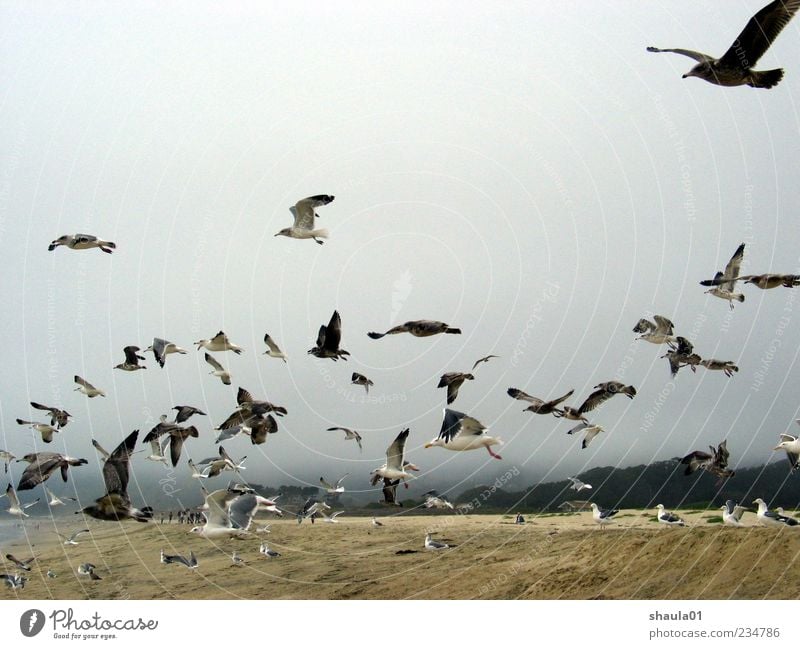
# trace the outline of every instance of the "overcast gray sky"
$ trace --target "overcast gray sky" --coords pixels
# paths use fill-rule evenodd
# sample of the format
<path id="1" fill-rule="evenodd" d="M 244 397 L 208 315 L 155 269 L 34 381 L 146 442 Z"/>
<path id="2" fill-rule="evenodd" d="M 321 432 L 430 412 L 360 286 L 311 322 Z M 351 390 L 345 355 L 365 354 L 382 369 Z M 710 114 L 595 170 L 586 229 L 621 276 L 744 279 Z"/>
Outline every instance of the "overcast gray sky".
<path id="1" fill-rule="evenodd" d="M 416 492 L 444 483 L 460 490 L 515 467 L 532 479 L 560 479 L 594 466 L 629 465 L 683 454 L 727 439 L 734 467 L 783 458 L 771 452 L 780 432 L 796 432 L 799 333 L 795 292 L 743 287 L 747 300 L 733 311 L 697 284 L 723 267 L 740 242 L 747 243 L 743 273 L 800 272 L 797 153 L 800 142 L 800 22 L 791 22 L 757 67 L 786 67 L 786 78 L 773 90 L 719 87 L 682 76 L 694 62 L 673 54 L 648 54 L 645 46 L 693 48 L 720 56 L 764 0 L 713 2 L 585 2 L 549 3 L 273 3 L 98 4 L 4 2 L 0 8 L 0 248 L 4 264 L 2 446 L 18 455 L 43 447 L 15 418 L 33 419 L 29 400 L 64 406 L 75 418 L 48 448 L 92 459 L 74 478 L 99 475 L 91 437 L 111 448 L 135 427 L 146 431 L 175 404 L 192 404 L 209 412 L 185 452 L 196 460 L 215 451 L 213 428 L 234 408 L 237 385 L 288 408 L 279 432 L 258 448 L 239 438 L 225 445 L 234 456 L 248 454 L 247 480 L 271 485 L 353 473 L 346 486 L 362 490 L 397 432 L 410 426 L 408 456 L 423 469 Z M 636 399 L 614 398 L 591 417 L 607 429 L 584 451 L 564 420 L 528 414 L 505 394 L 510 385 L 549 398 L 575 388 L 575 406 L 599 383 L 613 378 L 637 386 Z M 422 446 L 438 434 L 446 395 L 435 387 L 442 372 L 467 370 L 489 352 L 501 357 L 479 367 L 452 407 L 475 416 L 506 442 L 501 463 L 482 451 L 455 453 Z M 146 372 L 113 371 L 125 346 L 163 337 L 185 347 L 222 329 L 247 352 L 214 355 L 234 374 L 230 388 L 211 376 L 201 353 L 170 357 L 162 371 L 149 354 Z M 671 383 L 663 348 L 633 339 L 636 320 L 654 312 L 668 316 L 700 355 L 737 361 L 738 375 L 685 370 Z M 272 236 L 292 221 L 287 208 L 301 198 L 325 192 L 337 198 L 318 212 L 331 237 L 324 245 Z M 424 317 L 462 328 L 462 336 L 368 338 L 365 332 Z M 306 353 L 335 308 L 341 313 L 347 362 L 315 359 Z M 116 241 L 117 252 L 46 250 L 52 238 L 79 231 Z M 91 401 L 71 390 L 76 372 L 109 393 Z M 267 330 L 290 357 L 288 364 L 261 355 Z M 325 427 L 354 427 L 364 434 L 364 453 Z M 348 384 L 352 370 L 364 373 L 376 383 L 365 403 L 363 388 Z M 162 475 L 139 456 L 133 461 L 138 477 Z"/>

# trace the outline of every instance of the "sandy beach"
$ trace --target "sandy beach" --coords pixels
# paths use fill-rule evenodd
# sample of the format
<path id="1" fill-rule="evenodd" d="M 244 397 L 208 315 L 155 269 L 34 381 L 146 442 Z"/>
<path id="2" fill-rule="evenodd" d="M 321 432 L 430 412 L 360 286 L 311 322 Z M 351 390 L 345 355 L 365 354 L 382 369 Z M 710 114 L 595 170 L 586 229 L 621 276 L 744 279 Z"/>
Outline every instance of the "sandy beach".
<path id="1" fill-rule="evenodd" d="M 755 516 L 745 514 L 746 529 L 727 528 L 714 521 L 715 512 L 679 512 L 690 525 L 684 528 L 666 528 L 656 523 L 652 512 L 625 510 L 617 516 L 617 523 L 601 531 L 588 513 L 530 517 L 525 525 L 513 525 L 513 517 L 500 515 L 384 516 L 383 527 L 375 528 L 367 517 L 347 517 L 334 524 L 272 520 L 270 533 L 241 540 L 208 541 L 190 533 L 188 525 L 90 522 L 91 535 L 83 535 L 79 546 L 66 546 L 43 524 L 25 539 L 5 544 L 3 550 L 21 559 L 37 556 L 25 590 L 0 589 L 3 598 L 46 599 L 682 599 L 793 599 L 800 596 L 800 532 L 755 527 Z M 195 570 L 160 563 L 160 550 L 185 555 L 193 549 L 201 565 Z M 438 552 L 425 551 L 422 544 L 427 530 L 454 547 Z M 92 562 L 102 579 L 95 582 L 75 574 L 79 563 Z M 257 551 L 262 539 L 283 556 L 269 560 Z M 79 522 L 61 521 L 58 529 L 64 534 L 82 528 Z M 234 566 L 229 556 L 235 550 L 244 560 L 244 566 Z M 58 577 L 46 578 L 48 568 Z"/>

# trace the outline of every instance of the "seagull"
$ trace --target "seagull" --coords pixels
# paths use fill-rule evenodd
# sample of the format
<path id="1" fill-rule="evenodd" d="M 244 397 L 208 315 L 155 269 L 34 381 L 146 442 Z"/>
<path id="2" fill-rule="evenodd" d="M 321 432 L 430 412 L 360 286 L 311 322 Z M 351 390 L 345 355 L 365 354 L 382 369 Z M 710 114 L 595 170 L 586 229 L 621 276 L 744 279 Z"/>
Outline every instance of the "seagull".
<path id="1" fill-rule="evenodd" d="M 449 509 L 454 509 L 453 505 L 443 497 L 439 495 L 437 491 L 432 490 L 423 494 L 426 498 L 424 505 L 426 508 Z"/>
<path id="2" fill-rule="evenodd" d="M 197 345 L 197 349 L 204 348 L 208 351 L 216 352 L 231 351 L 239 355 L 244 351 L 241 347 L 230 342 L 224 331 L 220 331 L 211 339 L 202 339 L 193 343 L 193 344 Z"/>
<path id="3" fill-rule="evenodd" d="M 9 484 L 6 491 L 6 495 L 9 501 L 10 506 L 6 510 L 8 513 L 19 516 L 28 517 L 29 515 L 24 512 L 25 508 L 21 505 L 15 490 L 11 484 Z"/>
<path id="4" fill-rule="evenodd" d="M 193 463 L 192 459 L 188 459 L 188 464 L 192 472 L 191 477 L 197 479 L 203 479 L 209 477 L 202 471 L 198 471 L 197 466 Z"/>
<path id="5" fill-rule="evenodd" d="M 744 254 L 745 243 L 741 243 L 727 264 L 724 271 L 718 271 L 712 280 L 704 280 L 699 283 L 704 286 L 711 286 L 712 288 L 704 292 L 719 298 L 728 300 L 730 309 L 734 308 L 733 301 L 744 302 L 745 298 L 744 294 L 734 292 Z"/>
<path id="6" fill-rule="evenodd" d="M 264 337 L 264 342 L 269 349 L 262 354 L 275 358 L 282 359 L 286 364 L 287 358 L 284 352 L 282 352 L 278 345 L 275 342 L 267 332 Z"/>
<path id="7" fill-rule="evenodd" d="M 474 380 L 474 376 L 470 373 L 449 372 L 451 373 L 446 373 L 441 376 L 437 388 L 447 387 L 447 403 L 448 405 L 456 400 L 461 385 L 467 380 Z"/>
<path id="8" fill-rule="evenodd" d="M 772 450 L 785 450 L 791 466 L 791 473 L 798 469 L 798 462 L 800 459 L 800 439 L 794 436 L 787 434 L 779 434 L 780 443 Z M 800 424 L 800 419 L 796 421 Z"/>
<path id="9" fill-rule="evenodd" d="M 694 372 L 696 371 L 696 366 L 702 362 L 701 357 L 693 352 L 693 346 L 689 340 L 681 336 L 677 336 L 676 339 L 677 346 L 666 353 L 660 358 L 667 358 L 669 362 L 671 374 L 674 379 L 680 368 L 687 366 Z"/>
<path id="10" fill-rule="evenodd" d="M 25 571 L 30 572 L 31 570 L 30 564 L 36 560 L 36 558 L 32 557 L 25 560 L 20 560 L 15 557 L 11 554 L 6 554 L 5 558 L 12 563 L 18 568 Z"/>
<path id="11" fill-rule="evenodd" d="M 25 584 L 28 580 L 27 577 L 16 574 L 0 574 L 0 579 L 5 583 L 7 587 L 14 589 L 21 588 L 19 589 L 24 589 Z"/>
<path id="12" fill-rule="evenodd" d="M 146 369 L 147 366 L 139 365 L 138 361 L 146 359 L 135 352 L 140 351 L 140 348 L 136 346 L 126 346 L 123 350 L 125 357 L 125 362 L 120 364 L 116 365 L 114 369 L 118 369 L 126 371 L 134 371 L 142 369 Z"/>
<path id="13" fill-rule="evenodd" d="M 426 550 L 441 550 L 448 549 L 449 545 L 448 544 L 433 540 L 430 533 L 426 533 L 425 542 L 424 546 Z"/>
<path id="14" fill-rule="evenodd" d="M 310 518 L 313 524 L 315 519 L 318 515 L 322 514 L 325 509 L 329 509 L 331 508 L 327 503 L 320 501 L 313 497 L 309 497 L 306 501 L 301 509 L 296 516 L 298 524 L 301 524 L 305 518 Z"/>
<path id="15" fill-rule="evenodd" d="M 96 568 L 93 564 L 89 563 L 81 563 L 78 568 L 77 571 L 79 575 L 88 576 L 93 580 L 101 580 L 102 578 L 95 573 Z"/>
<path id="16" fill-rule="evenodd" d="M 76 539 L 81 535 L 90 533 L 90 529 L 82 529 L 72 533 L 72 534 L 68 537 L 59 533 L 56 533 L 64 540 L 62 545 L 69 546 L 74 546 L 78 545 L 78 541 Z"/>
<path id="17" fill-rule="evenodd" d="M 239 386 L 237 393 L 238 411 L 247 416 L 251 415 L 262 416 L 268 413 L 274 413 L 279 416 L 283 416 L 288 413 L 287 409 L 281 406 L 277 406 L 265 400 L 255 400 L 249 391 Z"/>
<path id="18" fill-rule="evenodd" d="M 678 516 L 670 512 L 665 511 L 663 504 L 657 505 L 658 513 L 657 518 L 658 522 L 670 526 L 685 526 L 685 522 Z"/>
<path id="19" fill-rule="evenodd" d="M 757 71 L 752 69 L 800 7 L 800 0 L 774 0 L 764 7 L 753 16 L 724 55 L 718 59 L 704 53 L 681 49 L 662 49 L 648 46 L 647 51 L 654 52 L 671 52 L 693 58 L 698 63 L 682 77 L 696 77 L 717 85 L 726 86 L 735 86 L 746 85 L 756 88 L 771 88 L 780 82 L 784 74 L 783 68 L 764 71 Z"/>
<path id="20" fill-rule="evenodd" d="M 709 446 L 711 453 L 707 453 L 702 451 L 694 451 L 681 459 L 681 463 L 687 465 L 685 471 L 684 475 L 690 475 L 699 469 L 702 469 L 715 475 L 722 479 L 726 479 L 735 475 L 735 472 L 727 467 L 729 456 L 729 451 L 727 450 L 726 441 L 722 441 L 718 447 Z"/>
<path id="21" fill-rule="evenodd" d="M 58 431 L 58 429 L 46 423 L 30 421 L 24 420 L 17 418 L 16 423 L 20 425 L 28 425 L 35 430 L 37 430 L 42 436 L 43 443 L 51 443 L 53 440 L 53 434 Z"/>
<path id="22" fill-rule="evenodd" d="M 575 433 L 583 431 L 584 432 L 584 436 L 581 447 L 585 449 L 596 435 L 605 430 L 602 426 L 589 424 L 585 422 L 581 422 L 576 426 L 569 430 L 567 434 L 571 435 Z"/>
<path id="23" fill-rule="evenodd" d="M 578 492 L 579 492 L 585 489 L 593 489 L 592 485 L 585 483 L 577 478 L 573 477 L 566 478 L 572 482 L 570 488 Z"/>
<path id="24" fill-rule="evenodd" d="M 206 362 L 214 368 L 210 374 L 221 379 L 222 383 L 225 385 L 231 385 L 231 374 L 217 361 L 208 353 L 206 351 L 205 356 Z"/>
<path id="25" fill-rule="evenodd" d="M 67 482 L 69 467 L 75 467 L 88 464 L 88 460 L 81 458 L 75 458 L 58 453 L 46 452 L 25 454 L 19 461 L 24 461 L 29 463 L 23 472 L 17 487 L 19 491 L 29 490 L 48 479 L 56 470 L 60 470 L 62 481 Z"/>
<path id="26" fill-rule="evenodd" d="M 52 241 L 48 246 L 48 250 L 52 251 L 59 246 L 65 246 L 74 250 L 81 250 L 95 248 L 99 248 L 106 253 L 111 254 L 116 247 L 115 242 L 100 240 L 96 236 L 85 234 L 76 234 L 74 235 L 64 235 Z"/>
<path id="27" fill-rule="evenodd" d="M 233 537 L 241 538 L 249 534 L 249 529 L 258 506 L 256 498 L 253 494 L 245 494 L 241 495 L 231 492 L 225 488 L 206 494 L 203 514 L 207 522 L 202 526 L 193 527 L 190 531 L 203 537 L 209 539 Z"/>
<path id="28" fill-rule="evenodd" d="M 242 457 L 237 464 L 225 450 L 221 444 L 218 449 L 219 456 L 205 459 L 197 464 L 201 465 L 208 465 L 208 472 L 205 477 L 214 477 L 218 475 L 224 470 L 231 470 L 238 474 L 240 470 L 245 470 L 243 463 L 247 456 Z"/>
<path id="29" fill-rule="evenodd" d="M 73 390 L 75 391 L 79 391 L 91 398 L 98 396 L 106 396 L 105 392 L 95 387 L 89 382 L 77 375 L 74 376 L 74 382 L 79 386 Z"/>
<path id="30" fill-rule="evenodd" d="M 326 429 L 328 431 L 341 431 L 345 433 L 345 440 L 355 439 L 361 452 L 363 451 L 362 444 L 362 438 L 360 434 L 356 431 L 348 428 L 338 427 L 331 427 Z"/>
<path id="31" fill-rule="evenodd" d="M 734 372 L 738 372 L 739 370 L 738 366 L 732 361 L 722 361 L 715 359 L 702 359 L 696 364 L 710 370 L 721 370 L 726 376 L 731 377 Z"/>
<path id="32" fill-rule="evenodd" d="M 143 442 L 148 443 L 157 442 L 162 435 L 169 435 L 170 458 L 173 467 L 177 466 L 184 442 L 190 437 L 196 438 L 199 437 L 199 432 L 195 426 L 182 427 L 175 424 L 168 423 L 166 415 L 162 415 L 158 424 L 144 437 Z M 159 444 L 152 446 L 152 455 L 148 458 L 157 461 L 162 461 L 163 453 Z"/>
<path id="33" fill-rule="evenodd" d="M 44 485 L 45 494 L 49 500 L 47 504 L 51 507 L 65 504 L 61 497 L 59 497 L 51 491 Z M 77 501 L 77 498 L 64 496 L 63 498 L 73 501 Z"/>
<path id="34" fill-rule="evenodd" d="M 197 568 L 199 564 L 197 559 L 193 551 L 190 551 L 188 559 L 181 555 L 166 555 L 162 549 L 160 552 L 160 562 L 164 564 L 180 564 L 185 566 L 189 569 L 192 570 Z"/>
<path id="35" fill-rule="evenodd" d="M 206 416 L 206 413 L 192 406 L 180 405 L 182 406 L 175 406 L 171 409 L 178 411 L 176 415 L 173 423 L 178 424 L 182 423 L 195 415 Z"/>
<path id="36" fill-rule="evenodd" d="M 514 523 L 520 525 L 525 524 L 525 520 L 522 514 L 517 512 Z"/>
<path id="37" fill-rule="evenodd" d="M 40 404 L 36 402 L 30 402 L 31 407 L 35 409 L 46 411 L 49 413 L 51 419 L 50 426 L 55 426 L 59 429 L 66 426 L 68 422 L 68 418 L 73 416 L 65 410 Z"/>
<path id="38" fill-rule="evenodd" d="M 494 459 L 503 459 L 500 455 L 495 454 L 491 449 L 492 445 L 503 444 L 502 440 L 483 434 L 488 429 L 475 419 L 463 413 L 449 409 L 445 409 L 443 422 L 438 437 L 425 445 L 426 448 L 437 446 L 454 451 L 465 451 L 484 447 Z"/>
<path id="39" fill-rule="evenodd" d="M 614 522 L 613 518 L 620 510 L 601 510 L 595 503 L 591 503 L 593 520 L 601 526 L 601 528 L 606 525 Z"/>
<path id="40" fill-rule="evenodd" d="M 628 386 L 616 381 L 611 381 L 598 384 L 595 387 L 595 391 L 591 393 L 579 408 L 564 407 L 562 411 L 563 414 L 553 413 L 557 415 L 568 419 L 579 420 L 586 422 L 585 413 L 593 410 L 603 403 L 617 394 L 624 394 L 632 400 L 637 393 L 636 389 L 632 386 Z"/>
<path id="41" fill-rule="evenodd" d="M 267 543 L 262 542 L 260 545 L 259 552 L 261 554 L 268 558 L 276 558 L 282 556 L 279 552 L 272 550 L 268 547 Z"/>
<path id="42" fill-rule="evenodd" d="M 325 242 L 318 240 L 321 238 L 328 238 L 329 233 L 327 229 L 313 229 L 315 224 L 315 217 L 320 216 L 313 211 L 319 207 L 324 206 L 333 201 L 335 197 L 331 195 L 316 195 L 298 201 L 294 206 L 289 208 L 294 218 L 294 222 L 292 226 L 281 230 L 273 236 L 286 236 L 291 238 L 304 239 L 314 239 L 315 242 L 321 245 Z"/>
<path id="43" fill-rule="evenodd" d="M 144 350 L 144 352 L 152 351 L 156 360 L 160 367 L 164 367 L 166 360 L 166 355 L 173 353 L 188 354 L 186 350 L 179 347 L 173 343 L 160 338 L 154 338 L 153 344 Z"/>
<path id="44" fill-rule="evenodd" d="M 795 519 L 769 510 L 765 502 L 761 498 L 757 498 L 752 503 L 758 505 L 757 520 L 762 526 L 783 527 L 793 527 L 800 526 L 800 522 Z"/>
<path id="45" fill-rule="evenodd" d="M 386 451 L 386 463 L 381 467 L 371 472 L 374 482 L 381 478 L 392 480 L 405 480 L 414 477 L 407 471 L 409 470 L 404 460 L 405 450 L 405 446 L 410 430 L 407 428 L 401 431 Z"/>
<path id="46" fill-rule="evenodd" d="M 10 462 L 16 459 L 16 456 L 9 452 L 4 450 L 0 450 L 0 460 L 2 460 L 4 464 L 4 470 L 6 474 L 8 471 L 8 466 Z"/>
<path id="47" fill-rule="evenodd" d="M 323 511 L 318 512 L 322 515 L 322 523 L 330 523 L 332 524 L 340 522 L 335 518 L 339 515 L 344 513 L 344 511 L 338 511 L 333 513 L 329 516 Z"/>
<path id="48" fill-rule="evenodd" d="M 800 275 L 778 274 L 764 274 L 762 275 L 754 275 L 739 277 L 745 282 L 764 290 L 776 288 L 781 286 L 789 288 L 800 286 Z"/>
<path id="49" fill-rule="evenodd" d="M 642 334 L 636 339 L 656 344 L 672 343 L 676 340 L 673 334 L 674 325 L 670 320 L 660 315 L 653 315 L 654 322 L 650 321 L 645 318 L 641 318 L 634 327 L 633 332 Z"/>
<path id="50" fill-rule="evenodd" d="M 357 372 L 353 372 L 351 376 L 351 383 L 354 384 L 364 386 L 367 394 L 368 394 L 370 386 L 374 385 L 373 381 L 372 381 L 365 376 Z"/>
<path id="51" fill-rule="evenodd" d="M 129 461 L 137 440 L 139 431 L 134 429 L 115 449 L 104 462 L 103 473 L 106 494 L 97 499 L 94 504 L 84 508 L 79 512 L 100 520 L 113 521 L 118 521 L 130 518 L 140 522 L 148 522 L 152 517 L 152 507 L 144 507 L 140 510 L 132 506 L 127 491 L 129 476 Z"/>
<path id="52" fill-rule="evenodd" d="M 57 574 L 51 569 L 48 569 L 47 574 L 46 572 L 47 577 L 53 579 L 53 578 L 57 578 Z"/>
<path id="53" fill-rule="evenodd" d="M 321 324 L 315 346 L 307 352 L 319 358 L 330 358 L 335 361 L 340 357 L 346 360 L 345 356 L 350 356 L 349 352 L 339 349 L 341 338 L 341 319 L 339 313 L 335 310 L 327 326 Z"/>
<path id="54" fill-rule="evenodd" d="M 375 527 L 381 527 L 385 525 L 379 521 L 375 518 L 373 517 L 371 521 L 372 526 Z"/>
<path id="55" fill-rule="evenodd" d="M 532 405 L 525 408 L 525 411 L 530 411 L 537 414 L 554 414 L 557 416 L 563 416 L 563 410 L 556 407 L 572 395 L 575 390 L 570 390 L 564 395 L 556 399 L 546 402 L 543 400 L 532 396 L 517 388 L 509 388 L 506 393 L 513 398 L 518 400 L 529 401 Z"/>
<path id="56" fill-rule="evenodd" d="M 499 358 L 499 356 L 495 355 L 489 355 L 479 359 L 474 363 L 472 367 L 472 371 L 476 370 L 475 369 L 479 364 L 488 362 L 490 359 L 495 358 Z"/>
<path id="57" fill-rule="evenodd" d="M 724 525 L 735 527 L 742 527 L 741 518 L 746 509 L 743 507 L 738 505 L 732 500 L 727 500 L 725 506 L 724 504 L 721 508 L 723 512 L 722 516 Z"/>
<path id="58" fill-rule="evenodd" d="M 245 565 L 245 562 L 236 551 L 234 551 L 231 556 L 232 565 L 237 566 L 241 566 Z"/>
<path id="59" fill-rule="evenodd" d="M 379 339 L 387 335 L 403 333 L 410 333 L 416 337 L 427 337 L 443 333 L 452 334 L 461 334 L 461 330 L 457 328 L 452 328 L 445 323 L 437 321 L 423 320 L 417 321 L 408 321 L 402 325 L 396 326 L 383 333 L 370 332 L 366 335 L 373 339 Z"/>
<path id="60" fill-rule="evenodd" d="M 343 480 L 351 474 L 347 473 L 342 477 L 333 485 L 329 483 L 322 477 L 320 477 L 320 482 L 322 486 L 326 489 L 326 493 L 331 495 L 344 493 L 345 489 L 342 485 Z"/>
<path id="61" fill-rule="evenodd" d="M 159 439 L 154 438 L 149 441 L 151 448 L 151 454 L 144 459 L 156 462 L 160 462 L 169 468 L 169 464 L 164 452 L 169 442 L 169 438 L 165 438 L 164 441 L 163 446 Z"/>

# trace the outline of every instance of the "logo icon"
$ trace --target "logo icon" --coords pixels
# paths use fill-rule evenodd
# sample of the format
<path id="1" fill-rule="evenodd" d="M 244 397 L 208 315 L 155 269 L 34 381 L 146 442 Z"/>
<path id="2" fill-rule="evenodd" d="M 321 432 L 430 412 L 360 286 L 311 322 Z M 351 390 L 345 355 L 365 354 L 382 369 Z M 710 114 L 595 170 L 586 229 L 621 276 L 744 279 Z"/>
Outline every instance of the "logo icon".
<path id="1" fill-rule="evenodd" d="M 34 637 L 43 629 L 45 622 L 45 615 L 41 610 L 35 609 L 29 609 L 22 614 L 20 620 L 20 629 L 23 635 L 27 637 Z"/>

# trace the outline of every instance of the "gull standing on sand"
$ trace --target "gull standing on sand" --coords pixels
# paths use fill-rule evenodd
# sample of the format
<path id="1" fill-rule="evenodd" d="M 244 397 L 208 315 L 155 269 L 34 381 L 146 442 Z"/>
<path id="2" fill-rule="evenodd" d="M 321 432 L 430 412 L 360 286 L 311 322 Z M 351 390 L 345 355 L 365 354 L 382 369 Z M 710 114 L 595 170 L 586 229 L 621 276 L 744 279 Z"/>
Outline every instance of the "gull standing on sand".
<path id="1" fill-rule="evenodd" d="M 181 555 L 168 555 L 164 553 L 163 548 L 160 552 L 160 562 L 164 564 L 178 564 L 186 566 L 188 569 L 192 570 L 198 567 L 199 563 L 193 551 L 190 551 L 188 559 Z"/>
<path id="2" fill-rule="evenodd" d="M 328 229 L 314 229 L 315 219 L 319 217 L 315 209 L 326 205 L 333 201 L 335 197 L 331 195 L 316 195 L 301 200 L 289 209 L 295 219 L 292 226 L 281 230 L 274 235 L 300 239 L 312 239 L 321 246 L 324 242 L 320 238 L 328 238 L 329 234 Z"/>
<path id="3" fill-rule="evenodd" d="M 382 523 L 375 518 L 373 516 L 371 523 L 373 527 L 380 527 L 384 526 L 383 523 Z"/>
<path id="4" fill-rule="evenodd" d="M 93 235 L 83 234 L 76 234 L 74 235 L 64 235 L 51 242 L 48 247 L 48 251 L 52 251 L 59 246 L 65 246 L 74 250 L 81 250 L 95 248 L 99 248 L 106 253 L 111 254 L 116 247 L 114 242 L 102 240 Z"/>
<path id="5" fill-rule="evenodd" d="M 240 355 L 244 350 L 239 346 L 230 342 L 227 336 L 223 331 L 219 331 L 212 339 L 202 339 L 193 343 L 193 344 L 197 345 L 197 349 L 205 348 L 208 351 L 217 352 L 228 351 L 232 351 L 238 355 Z"/>
<path id="6" fill-rule="evenodd" d="M 122 363 L 115 366 L 114 369 L 118 369 L 131 372 L 142 369 L 146 369 L 147 366 L 139 365 L 139 360 L 145 360 L 145 358 L 136 353 L 141 349 L 136 346 L 126 346 L 123 350 L 125 357 L 125 361 Z"/>
<path id="7" fill-rule="evenodd" d="M 449 409 L 445 409 L 442 425 L 438 437 L 425 445 L 425 448 L 440 447 L 453 451 L 467 451 L 484 447 L 492 458 L 499 460 L 503 458 L 491 451 L 491 446 L 504 443 L 498 438 L 492 437 L 484 434 L 487 428 L 477 420 L 463 413 Z"/>
<path id="8" fill-rule="evenodd" d="M 88 397 L 93 398 L 97 396 L 101 396 L 105 397 L 106 395 L 104 391 L 95 387 L 89 382 L 77 375 L 74 376 L 74 382 L 79 386 L 73 390 L 76 391 L 80 391 Z"/>
<path id="9" fill-rule="evenodd" d="M 351 383 L 356 385 L 360 385 L 365 387 L 366 393 L 369 394 L 369 387 L 374 385 L 374 383 L 364 375 L 357 372 L 353 372 L 351 376 Z"/>
<path id="10" fill-rule="evenodd" d="M 671 512 L 666 511 L 663 503 L 656 506 L 658 511 L 657 518 L 658 522 L 668 526 L 685 526 L 685 522 L 678 516 Z"/>
<path id="11" fill-rule="evenodd" d="M 559 405 L 573 394 L 574 390 L 569 391 L 561 397 L 549 401 L 545 401 L 537 397 L 534 397 L 517 388 L 508 388 L 507 393 L 512 399 L 527 401 L 533 405 L 526 407 L 524 411 L 530 411 L 537 414 L 553 414 L 557 416 L 563 416 L 563 410 L 558 408 Z"/>
<path id="12" fill-rule="evenodd" d="M 438 321 L 420 320 L 418 321 L 409 321 L 401 325 L 392 328 L 384 333 L 369 332 L 367 335 L 373 339 L 379 339 L 387 335 L 392 335 L 402 333 L 409 333 L 416 337 L 427 337 L 443 333 L 452 334 L 461 334 L 461 330 L 457 328 L 452 328 L 448 324 Z"/>
<path id="13" fill-rule="evenodd" d="M 47 480 L 56 470 L 60 470 L 62 479 L 65 483 L 68 478 L 68 471 L 70 467 L 76 467 L 88 464 L 88 460 L 81 458 L 74 458 L 58 453 L 44 452 L 26 454 L 18 462 L 24 461 L 29 463 L 21 477 L 17 489 L 21 491 L 32 489 L 39 484 Z"/>
<path id="14" fill-rule="evenodd" d="M 102 578 L 95 572 L 96 568 L 95 564 L 87 563 L 83 563 L 78 566 L 77 572 L 79 575 L 88 576 L 93 580 L 101 580 Z"/>
<path id="15" fill-rule="evenodd" d="M 459 390 L 464 381 L 469 380 L 474 380 L 474 376 L 470 373 L 450 372 L 451 373 L 446 373 L 441 376 L 437 388 L 447 387 L 447 398 L 446 402 L 448 405 L 454 402 L 458 395 Z"/>
<path id="16" fill-rule="evenodd" d="M 591 484 L 588 484 L 575 477 L 568 477 L 567 479 L 572 483 L 569 488 L 578 492 L 579 492 L 585 489 L 591 489 L 593 488 Z"/>
<path id="17" fill-rule="evenodd" d="M 153 344 L 146 348 L 144 352 L 152 351 L 156 360 L 160 367 L 164 367 L 166 360 L 166 355 L 173 353 L 185 354 L 189 353 L 186 350 L 179 347 L 173 343 L 163 339 L 158 338 L 154 338 Z"/>
<path id="18" fill-rule="evenodd" d="M 213 372 L 208 373 L 214 376 L 220 378 L 224 385 L 231 385 L 231 374 L 217 361 L 207 352 L 205 354 L 205 361 L 213 368 Z"/>
<path id="19" fill-rule="evenodd" d="M 800 0 L 773 0 L 752 17 L 724 55 L 718 59 L 704 53 L 683 49 L 662 49 L 648 46 L 647 51 L 654 52 L 671 52 L 693 58 L 698 63 L 682 77 L 697 77 L 713 84 L 724 86 L 736 86 L 745 85 L 756 88 L 772 88 L 780 82 L 784 74 L 783 68 L 764 71 L 758 71 L 751 69 L 767 50 L 800 7 Z"/>
<path id="20" fill-rule="evenodd" d="M 424 546 L 426 550 L 431 550 L 435 551 L 447 549 L 450 547 L 448 544 L 433 540 L 430 533 L 426 533 L 425 541 Z"/>
<path id="21" fill-rule="evenodd" d="M 348 352 L 339 348 L 341 340 L 341 319 L 339 313 L 335 310 L 332 315 L 328 325 L 321 325 L 318 334 L 316 345 L 307 352 L 319 358 L 329 358 L 335 361 L 340 357 L 347 361 L 345 357 L 350 355 Z"/>
<path id="22" fill-rule="evenodd" d="M 726 266 L 724 271 L 718 271 L 712 280 L 704 280 L 699 283 L 704 286 L 712 286 L 705 293 L 728 301 L 731 311 L 734 307 L 733 301 L 744 302 L 745 298 L 744 294 L 734 292 L 743 259 L 745 245 L 743 242 L 737 249 Z"/>
<path id="23" fill-rule="evenodd" d="M 606 525 L 614 522 L 613 518 L 620 510 L 601 510 L 595 503 L 591 503 L 593 520 L 600 525 L 601 529 Z"/>
<path id="24" fill-rule="evenodd" d="M 264 336 L 264 342 L 268 347 L 267 351 L 263 352 L 263 355 L 267 355 L 271 357 L 276 358 L 282 359 L 286 364 L 287 360 L 287 357 L 285 353 L 281 351 L 279 347 L 267 332 Z"/>
<path id="25" fill-rule="evenodd" d="M 268 546 L 268 543 L 262 542 L 259 549 L 259 553 L 263 555 L 268 558 L 276 558 L 282 556 L 279 552 L 271 550 Z"/>
<path id="26" fill-rule="evenodd" d="M 152 517 L 152 507 L 144 507 L 140 510 L 132 506 L 127 491 L 129 479 L 129 461 L 138 437 L 139 430 L 133 430 L 115 449 L 105 461 L 102 469 L 106 493 L 95 501 L 94 505 L 83 508 L 80 513 L 105 521 L 120 521 L 130 518 L 140 522 L 148 522 Z"/>
<path id="27" fill-rule="evenodd" d="M 765 502 L 761 498 L 757 498 L 752 503 L 758 505 L 757 520 L 761 525 L 771 527 L 795 527 L 800 526 L 800 522 L 793 518 L 769 510 Z"/>
<path id="28" fill-rule="evenodd" d="M 721 508 L 722 512 L 723 512 L 722 517 L 724 525 L 735 527 L 742 527 L 741 518 L 746 509 L 744 507 L 737 505 L 735 501 L 729 499 Z"/>
<path id="29" fill-rule="evenodd" d="M 362 444 L 362 438 L 360 434 L 356 431 L 348 428 L 338 427 L 331 427 L 326 429 L 328 431 L 341 431 L 345 433 L 345 440 L 355 439 L 358 445 L 360 451 L 363 451 Z"/>

